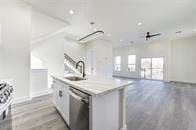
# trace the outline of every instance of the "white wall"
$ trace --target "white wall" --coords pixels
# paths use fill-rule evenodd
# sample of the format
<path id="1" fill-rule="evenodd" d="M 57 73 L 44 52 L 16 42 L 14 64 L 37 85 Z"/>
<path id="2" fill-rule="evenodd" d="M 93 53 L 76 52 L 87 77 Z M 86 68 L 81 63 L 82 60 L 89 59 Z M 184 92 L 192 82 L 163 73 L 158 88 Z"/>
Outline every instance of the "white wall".
<path id="1" fill-rule="evenodd" d="M 94 67 L 94 72 L 96 76 L 106 76 L 111 77 L 112 75 L 112 45 L 110 41 L 103 39 L 99 39 L 88 43 L 87 45 L 86 43 L 86 52 L 88 56 L 88 53 L 89 52 L 91 51 L 95 53 L 93 59 L 94 59 L 93 63 L 94 65 L 93 69 Z M 87 56 L 86 59 L 87 63 L 87 72 L 90 72 L 91 66 L 90 68 L 88 64 L 89 62 L 87 61 L 90 61 L 89 57 Z"/>
<path id="2" fill-rule="evenodd" d="M 68 24 L 67 23 L 63 23 L 62 21 L 57 20 L 42 13 L 33 8 L 32 11 L 32 18 L 31 29 L 32 27 L 31 34 L 32 40 L 36 39 L 37 38 L 41 37 L 45 35 L 53 33 L 63 28 L 68 26 Z"/>
<path id="3" fill-rule="evenodd" d="M 15 101 L 22 100 L 26 98 L 29 98 L 30 94 L 30 46 L 31 14 L 31 8 L 27 5 L 17 0 L 3 0 L 5 1 L 0 1 L 0 22 L 2 25 L 2 43 L 0 47 L 0 78 L 11 78 L 13 79 L 14 91 L 14 99 Z"/>
<path id="4" fill-rule="evenodd" d="M 0 22 L 0 46 L 2 42 L 2 26 Z"/>
<path id="5" fill-rule="evenodd" d="M 36 57 L 31 53 L 31 69 L 43 69 L 44 68 L 43 61 Z"/>
<path id="6" fill-rule="evenodd" d="M 51 76 L 51 74 L 58 74 L 63 72 L 63 49 L 64 45 L 63 40 L 63 34 L 53 36 L 45 39 L 45 36 L 49 35 L 53 33 L 54 33 L 62 28 L 66 27 L 67 25 L 51 17 L 47 16 L 42 13 L 38 11 L 33 8 L 32 13 L 32 20 L 31 29 L 32 27 L 31 34 L 31 42 L 41 38 L 43 37 L 43 40 L 41 40 L 37 42 L 31 43 L 31 55 L 34 57 L 38 58 L 42 63 L 42 68 L 46 68 L 48 69 L 48 73 L 47 77 L 48 81 L 48 87 L 50 88 L 52 83 Z M 35 68 L 35 63 L 34 65 L 35 59 L 33 62 L 33 57 L 31 63 L 32 69 Z M 31 89 L 36 89 L 34 88 L 33 88 Z"/>
<path id="7" fill-rule="evenodd" d="M 50 89 L 52 82 L 51 75 L 63 75 L 64 73 L 64 52 L 71 56 L 75 61 L 84 60 L 85 60 L 85 49 L 84 45 L 79 44 L 73 41 L 71 41 L 64 39 L 65 35 L 66 34 L 61 34 L 59 35 L 54 37 L 47 40 L 42 41 L 42 43 L 37 47 L 31 51 L 32 55 L 36 56 L 38 58 L 43 61 L 43 68 L 47 68 L 48 70 L 48 85 Z"/>
<path id="8" fill-rule="evenodd" d="M 64 44 L 63 37 L 64 36 L 60 35 L 53 38 L 43 41 L 42 42 L 39 47 L 36 48 L 31 51 L 31 54 L 36 57 L 40 59 L 43 63 L 43 68 L 47 68 L 48 70 L 48 87 L 50 88 L 52 83 L 51 76 L 53 74 L 63 74 L 64 68 L 63 62 L 64 58 Z"/>
<path id="9" fill-rule="evenodd" d="M 0 78 L 2 78 L 4 74 L 3 75 L 4 72 L 4 68 L 3 70 L 4 66 L 4 63 L 3 50 L 2 46 L 0 44 Z"/>
<path id="10" fill-rule="evenodd" d="M 141 58 L 152 57 L 164 57 L 165 64 L 164 67 L 165 69 L 164 74 L 165 72 L 164 80 L 168 81 L 169 79 L 169 75 L 170 55 L 169 57 L 170 49 L 170 41 L 159 41 L 159 42 L 140 44 L 135 44 L 130 46 L 119 48 L 114 49 L 113 52 L 113 64 L 114 62 L 114 57 L 117 56 L 121 56 L 121 71 L 117 72 L 118 71 L 113 71 L 113 75 L 115 76 L 119 76 L 135 78 L 140 78 L 141 65 L 140 60 Z M 136 60 L 137 58 L 136 65 L 136 72 L 128 72 L 127 69 L 127 56 L 130 55 L 136 55 Z"/>
<path id="11" fill-rule="evenodd" d="M 30 91 L 31 97 L 35 97 L 40 96 L 47 94 L 48 94 L 48 73 L 47 69 L 31 69 L 30 76 Z"/>
<path id="12" fill-rule="evenodd" d="M 85 44 L 81 44 L 75 41 L 68 39 L 64 38 L 64 52 L 73 58 L 73 60 L 77 61 L 76 62 L 80 60 L 85 61 L 85 55 L 86 49 L 85 51 L 86 47 Z"/>
<path id="13" fill-rule="evenodd" d="M 188 82 L 192 83 L 196 83 L 196 36 L 192 37 L 184 38 L 180 39 L 171 41 L 171 80 L 174 81 Z"/>
<path id="14" fill-rule="evenodd" d="M 41 60 L 43 64 L 43 68 L 47 68 L 48 70 L 48 86 L 50 89 L 52 82 L 51 74 L 52 75 L 63 75 L 64 73 L 64 52 L 71 56 L 74 60 L 78 61 L 79 60 L 84 60 L 85 52 L 85 50 L 84 45 L 79 44 L 72 40 L 65 39 L 66 33 L 60 32 L 59 34 L 59 30 L 61 30 L 67 27 L 68 25 L 57 20 L 51 17 L 49 17 L 35 10 L 33 10 L 32 17 L 32 40 L 38 38 L 47 36 L 49 33 L 50 37 L 48 37 L 36 43 L 34 43 L 30 46 L 32 47 L 31 54 Z M 50 35 L 54 33 L 55 35 Z"/>
<path id="15" fill-rule="evenodd" d="M 167 40 L 158 42 L 142 44 L 133 45 L 125 47 L 113 49 L 113 61 L 115 56 L 121 56 L 122 59 L 121 72 L 113 71 L 113 75 L 116 76 L 128 77 L 133 78 L 140 78 L 140 69 L 141 63 L 140 59 L 143 57 L 164 57 L 165 59 L 164 69 L 165 67 L 164 76 L 164 80 L 167 81 L 175 81 L 192 83 L 196 83 L 196 73 L 195 75 L 196 69 L 196 40 L 196 36 L 192 36 L 190 37 L 177 39 L 175 40 Z M 137 58 L 137 61 L 136 66 L 137 64 L 136 72 L 127 72 L 127 56 L 133 54 L 135 54 Z M 114 65 L 114 60 L 113 63 Z"/>

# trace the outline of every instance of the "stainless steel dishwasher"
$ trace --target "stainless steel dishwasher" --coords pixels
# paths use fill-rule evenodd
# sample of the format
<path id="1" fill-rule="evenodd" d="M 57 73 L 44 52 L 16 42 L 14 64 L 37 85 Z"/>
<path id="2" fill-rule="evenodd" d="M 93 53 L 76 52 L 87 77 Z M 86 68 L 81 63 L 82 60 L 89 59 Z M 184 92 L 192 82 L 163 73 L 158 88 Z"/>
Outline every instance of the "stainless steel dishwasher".
<path id="1" fill-rule="evenodd" d="M 70 98 L 70 130 L 89 130 L 89 95 L 80 91 L 76 89 L 74 89 L 70 87 L 70 92 L 69 90 Z"/>

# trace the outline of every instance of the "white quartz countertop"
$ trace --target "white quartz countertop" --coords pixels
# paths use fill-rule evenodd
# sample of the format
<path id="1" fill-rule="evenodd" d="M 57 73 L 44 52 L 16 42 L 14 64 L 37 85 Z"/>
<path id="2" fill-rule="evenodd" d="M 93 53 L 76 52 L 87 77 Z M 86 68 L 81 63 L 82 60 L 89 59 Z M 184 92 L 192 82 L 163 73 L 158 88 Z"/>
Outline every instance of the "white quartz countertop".
<path id="1" fill-rule="evenodd" d="M 102 95 L 105 94 L 109 93 L 113 91 L 122 89 L 134 83 L 132 82 L 134 81 L 130 81 L 124 80 L 111 78 L 105 77 L 87 76 L 87 79 L 85 80 L 75 81 L 71 81 L 67 79 L 63 78 L 67 76 L 69 75 L 67 75 L 65 76 L 51 76 L 55 79 L 65 83 L 66 84 L 67 84 L 71 87 L 78 89 L 92 96 Z"/>

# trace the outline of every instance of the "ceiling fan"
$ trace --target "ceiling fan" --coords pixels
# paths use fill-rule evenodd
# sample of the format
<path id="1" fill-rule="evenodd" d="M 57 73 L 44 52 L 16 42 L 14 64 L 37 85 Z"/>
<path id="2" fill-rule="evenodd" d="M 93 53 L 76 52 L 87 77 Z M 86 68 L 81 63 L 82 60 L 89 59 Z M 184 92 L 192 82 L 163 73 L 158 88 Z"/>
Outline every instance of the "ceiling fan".
<path id="1" fill-rule="evenodd" d="M 145 37 L 147 42 L 150 38 L 155 37 L 161 35 L 160 33 L 158 34 L 150 34 L 150 32 L 147 32 L 146 36 Z"/>

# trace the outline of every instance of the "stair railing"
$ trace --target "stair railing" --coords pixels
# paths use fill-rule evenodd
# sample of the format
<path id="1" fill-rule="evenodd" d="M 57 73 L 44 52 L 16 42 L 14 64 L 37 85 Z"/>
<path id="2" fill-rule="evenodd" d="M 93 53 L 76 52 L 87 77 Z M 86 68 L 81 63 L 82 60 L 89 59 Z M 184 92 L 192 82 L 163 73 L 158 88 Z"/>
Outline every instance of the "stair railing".
<path id="1" fill-rule="evenodd" d="M 72 59 L 73 58 L 68 55 L 68 54 L 64 53 L 64 60 L 65 70 L 66 68 L 67 67 L 73 71 L 73 72 L 78 73 L 76 72 L 82 73 L 82 67 L 81 64 L 78 68 L 77 70 L 76 68 L 76 64 L 77 62 L 76 61 Z"/>

